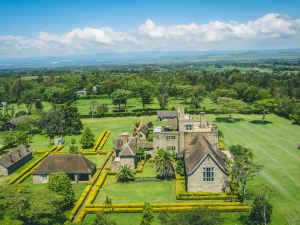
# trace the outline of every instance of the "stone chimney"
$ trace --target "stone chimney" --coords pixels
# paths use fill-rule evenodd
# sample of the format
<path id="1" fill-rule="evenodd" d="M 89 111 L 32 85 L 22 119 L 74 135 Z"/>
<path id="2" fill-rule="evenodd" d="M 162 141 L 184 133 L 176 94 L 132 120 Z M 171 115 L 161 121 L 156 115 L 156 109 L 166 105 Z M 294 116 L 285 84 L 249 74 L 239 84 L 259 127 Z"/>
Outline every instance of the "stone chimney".
<path id="1" fill-rule="evenodd" d="M 214 149 L 217 149 L 218 147 L 218 128 L 216 124 L 212 124 L 212 141 Z"/>
<path id="2" fill-rule="evenodd" d="M 29 148 L 28 145 L 25 145 L 25 148 L 26 152 L 29 152 Z"/>
<path id="3" fill-rule="evenodd" d="M 206 126 L 205 116 L 205 112 L 200 112 L 200 128 L 205 128 Z"/>
<path id="4" fill-rule="evenodd" d="M 22 157 L 21 154 L 21 150 L 19 149 L 17 149 L 18 154 L 20 158 Z"/>
<path id="5" fill-rule="evenodd" d="M 10 161 L 11 163 L 14 162 L 12 156 L 12 154 L 10 154 L 9 157 L 10 157 Z"/>

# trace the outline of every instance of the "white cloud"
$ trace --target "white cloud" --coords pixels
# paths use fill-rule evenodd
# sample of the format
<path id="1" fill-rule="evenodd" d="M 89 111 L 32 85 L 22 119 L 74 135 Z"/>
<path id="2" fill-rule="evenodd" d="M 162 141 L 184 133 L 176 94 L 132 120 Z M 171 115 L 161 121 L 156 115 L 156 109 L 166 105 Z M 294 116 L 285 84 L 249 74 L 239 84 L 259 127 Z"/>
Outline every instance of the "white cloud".
<path id="1" fill-rule="evenodd" d="M 52 34 L 45 32 L 40 32 L 36 37 L 18 36 L 10 35 L 0 36 L 0 57 L 43 55 L 77 53 L 120 51 L 154 51 L 158 50 L 162 51 L 199 50 L 216 50 L 274 48 L 298 48 L 300 43 L 300 19 L 296 19 L 274 13 L 270 13 L 258 19 L 244 23 L 233 21 L 226 22 L 222 21 L 214 21 L 204 24 L 191 23 L 189 24 L 181 24 L 168 26 L 158 25 L 150 19 L 147 19 L 144 24 L 140 25 L 136 32 L 130 33 L 114 31 L 111 27 L 95 28 L 86 27 L 74 29 L 62 35 Z"/>

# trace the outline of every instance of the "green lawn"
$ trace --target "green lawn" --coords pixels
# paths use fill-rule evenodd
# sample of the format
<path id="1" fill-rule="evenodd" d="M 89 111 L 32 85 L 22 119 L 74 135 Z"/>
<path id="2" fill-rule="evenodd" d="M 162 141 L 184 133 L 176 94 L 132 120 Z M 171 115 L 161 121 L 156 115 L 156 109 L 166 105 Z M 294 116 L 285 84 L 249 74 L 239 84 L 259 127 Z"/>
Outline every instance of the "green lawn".
<path id="1" fill-rule="evenodd" d="M 137 172 L 136 177 L 156 177 L 157 174 L 155 168 L 155 163 L 150 163 L 147 161 L 144 166 L 143 171 L 142 173 L 138 173 Z"/>
<path id="2" fill-rule="evenodd" d="M 263 169 L 252 184 L 252 186 L 261 183 L 271 186 L 275 190 L 277 194 L 273 201 L 274 208 L 273 215 L 273 220 L 272 224 L 285 224 L 287 219 L 293 211 L 300 211 L 300 171 L 299 167 L 300 163 L 300 151 L 296 148 L 300 141 L 300 126 L 291 125 L 290 121 L 274 115 L 268 115 L 266 119 L 270 122 L 264 125 L 255 123 L 262 117 L 259 115 L 238 115 L 234 116 L 245 120 L 233 123 L 217 123 L 224 134 L 224 140 L 226 145 L 229 146 L 233 144 L 242 144 L 253 149 L 254 151 L 256 162 L 264 166 Z M 207 115 L 208 119 L 212 122 L 216 119 L 214 115 Z"/>
<path id="3" fill-rule="evenodd" d="M 216 115 L 206 115 L 207 119 L 211 122 L 217 123 L 224 135 L 224 141 L 227 146 L 234 144 L 242 144 L 248 146 L 254 150 L 256 162 L 264 166 L 263 170 L 251 184 L 251 186 L 261 183 L 267 184 L 275 190 L 277 194 L 272 202 L 274 206 L 274 211 L 272 219 L 272 224 L 285 224 L 287 219 L 293 211 L 300 211 L 300 196 L 299 192 L 300 188 L 300 172 L 299 168 L 300 162 L 300 151 L 296 148 L 300 141 L 300 126 L 292 125 L 290 121 L 275 115 L 267 115 L 268 124 L 262 125 L 255 122 L 262 117 L 259 115 L 235 115 L 234 117 L 243 119 L 235 123 L 215 122 Z M 133 117 L 125 118 L 105 118 L 100 120 L 108 126 L 112 132 L 111 138 L 128 127 L 132 126 L 132 122 L 138 120 L 144 121 L 150 120 L 155 121 L 155 117 L 141 117 L 137 118 Z M 115 192 L 119 187 L 115 186 L 113 178 L 109 178 L 100 194 L 103 197 L 96 199 L 100 202 L 104 200 L 105 195 L 110 193 L 110 197 L 119 201 L 126 201 L 125 197 L 121 193 Z M 226 220 L 226 224 L 238 224 L 237 219 L 237 213 L 225 213 Z M 140 195 L 139 189 L 145 190 L 143 183 L 139 188 L 130 185 L 126 189 L 126 194 L 136 194 L 130 188 L 137 190 L 136 196 Z M 170 200 L 170 197 L 164 197 L 163 201 Z M 148 197 L 140 197 L 144 201 L 148 200 Z M 108 186 L 112 187 L 112 192 L 108 190 Z M 166 190 L 162 187 L 162 194 Z M 112 142 L 106 145 L 111 146 Z"/>
<path id="4" fill-rule="evenodd" d="M 95 203 L 103 203 L 107 196 L 112 199 L 113 203 L 124 203 L 129 202 L 133 203 L 140 202 L 172 202 L 176 201 L 175 190 L 175 180 L 167 181 L 157 181 L 137 182 L 133 182 L 125 184 L 117 183 L 116 176 L 109 175 L 107 178 L 104 185 L 100 190 L 95 200 Z"/>

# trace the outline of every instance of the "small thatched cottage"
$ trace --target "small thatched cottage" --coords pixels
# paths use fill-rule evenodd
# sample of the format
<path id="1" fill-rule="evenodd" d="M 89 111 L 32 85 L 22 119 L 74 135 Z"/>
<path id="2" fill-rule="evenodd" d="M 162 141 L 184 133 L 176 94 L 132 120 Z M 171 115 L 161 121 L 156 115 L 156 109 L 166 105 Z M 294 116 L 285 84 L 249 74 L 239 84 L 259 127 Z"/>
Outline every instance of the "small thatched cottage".
<path id="1" fill-rule="evenodd" d="M 80 182 L 89 181 L 96 170 L 96 165 L 90 161 L 80 154 L 50 154 L 38 167 L 32 174 L 34 183 L 48 183 L 49 177 L 50 174 L 55 173 L 62 172 L 66 173 L 70 177 L 73 182 Z"/>
<path id="2" fill-rule="evenodd" d="M 20 145 L 9 152 L 1 156 L 0 157 L 0 175 L 2 175 L 6 176 L 10 174 L 19 168 L 27 162 L 32 158 L 32 152 L 28 147 L 24 145 Z"/>
<path id="3" fill-rule="evenodd" d="M 227 168 L 225 163 L 226 159 L 226 155 L 219 150 L 214 147 L 205 136 L 204 134 L 200 134 L 193 137 L 188 144 L 184 155 L 184 159 L 186 170 L 186 183 L 187 191 L 192 192 L 223 192 L 226 190 L 228 182 L 228 173 Z"/>

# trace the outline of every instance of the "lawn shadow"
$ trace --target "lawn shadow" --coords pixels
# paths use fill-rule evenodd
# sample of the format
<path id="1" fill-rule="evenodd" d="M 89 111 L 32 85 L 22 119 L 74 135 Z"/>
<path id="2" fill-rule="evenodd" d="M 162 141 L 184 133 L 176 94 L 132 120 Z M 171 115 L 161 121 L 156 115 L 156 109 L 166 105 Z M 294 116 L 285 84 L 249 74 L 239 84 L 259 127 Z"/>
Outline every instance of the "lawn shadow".
<path id="1" fill-rule="evenodd" d="M 214 122 L 221 123 L 232 123 L 244 121 L 244 119 L 242 118 L 237 118 L 221 117 L 216 117 L 214 120 Z"/>
<path id="2" fill-rule="evenodd" d="M 262 125 L 273 124 L 273 122 L 269 121 L 264 120 L 266 121 L 258 120 L 253 120 L 249 122 L 253 124 Z"/>

